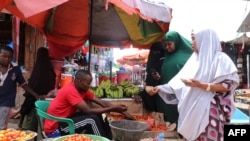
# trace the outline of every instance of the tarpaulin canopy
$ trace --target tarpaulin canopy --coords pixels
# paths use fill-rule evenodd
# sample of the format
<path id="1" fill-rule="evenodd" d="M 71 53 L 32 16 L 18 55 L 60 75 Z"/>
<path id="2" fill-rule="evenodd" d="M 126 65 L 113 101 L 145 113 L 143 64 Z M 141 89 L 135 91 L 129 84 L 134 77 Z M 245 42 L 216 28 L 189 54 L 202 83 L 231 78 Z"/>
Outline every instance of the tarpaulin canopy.
<path id="1" fill-rule="evenodd" d="M 250 45 L 250 37 L 249 37 L 245 34 L 243 34 L 243 35 L 237 38 L 227 41 L 226 43 L 237 44 L 241 44 Z"/>
<path id="2" fill-rule="evenodd" d="M 247 16 L 245 18 L 242 22 L 239 28 L 238 28 L 237 32 L 241 32 L 245 33 L 246 32 L 250 32 L 250 12 L 248 12 Z"/>
<path id="3" fill-rule="evenodd" d="M 29 0 L 1 0 L 0 10 L 3 8 L 27 23 L 39 29 L 43 33 L 47 40 L 51 55 L 56 58 L 64 57 L 70 55 L 82 47 L 82 46 L 88 39 L 92 45 L 99 47 L 126 47 L 132 45 L 139 48 L 149 48 L 153 42 L 161 41 L 163 36 L 168 30 L 171 17 L 171 8 L 163 7 L 166 16 L 169 21 L 162 21 L 153 17 L 147 17 L 147 15 L 143 15 L 138 9 L 134 9 L 124 3 L 120 0 L 115 1 L 113 0 L 93 0 L 90 4 L 88 0 L 55 0 L 56 4 L 50 3 L 50 0 L 37 1 Z M 36 10 L 31 3 L 34 3 L 44 5 L 49 4 L 44 9 L 40 8 L 38 13 L 34 12 L 31 15 L 27 10 Z M 30 3 L 26 5 L 25 3 Z M 162 8 L 162 6 L 157 8 Z M 22 8 L 20 5 L 21 2 Z"/>

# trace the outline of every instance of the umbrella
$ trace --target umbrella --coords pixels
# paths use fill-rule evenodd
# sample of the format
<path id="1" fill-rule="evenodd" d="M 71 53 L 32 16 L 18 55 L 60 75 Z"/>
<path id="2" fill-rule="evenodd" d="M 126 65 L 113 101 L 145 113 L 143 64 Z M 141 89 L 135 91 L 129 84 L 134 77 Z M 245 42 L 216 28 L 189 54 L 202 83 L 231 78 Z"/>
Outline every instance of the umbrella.
<path id="1" fill-rule="evenodd" d="M 144 59 L 145 60 L 141 59 L 133 59 L 135 60 L 128 59 L 130 60 L 122 59 L 118 59 L 116 60 L 119 64 L 123 65 L 127 65 L 131 66 L 138 65 L 146 64 L 146 60 Z"/>
<path id="2" fill-rule="evenodd" d="M 4 0 L 4 5 L 0 5 L 0 8 L 5 8 L 11 13 L 27 23 L 39 29 L 43 33 L 47 40 L 50 51 L 52 57 L 59 58 L 70 55 L 82 47 L 82 46 L 88 39 L 90 42 L 90 46 L 93 45 L 97 47 L 129 47 L 131 44 L 139 48 L 149 48 L 155 42 L 161 41 L 164 34 L 168 31 L 170 22 L 165 22 L 147 17 L 136 10 L 132 11 L 132 15 L 127 11 L 131 11 L 132 8 L 128 10 L 128 6 L 124 8 L 124 4 L 117 3 L 117 1 L 107 0 L 111 3 L 108 3 L 104 0 L 93 0 L 90 5 L 88 0 L 65 0 L 63 3 L 28 17 L 26 17 L 15 2 L 21 0 Z M 166 16 L 171 17 L 171 11 L 169 10 Z"/>
<path id="3" fill-rule="evenodd" d="M 131 65 L 129 66 L 139 65 L 146 64 L 148 58 L 149 50 L 145 51 L 138 51 L 135 53 L 134 51 L 133 54 L 125 55 L 121 57 L 123 58 L 119 58 L 116 60 L 119 64 L 124 65 Z"/>

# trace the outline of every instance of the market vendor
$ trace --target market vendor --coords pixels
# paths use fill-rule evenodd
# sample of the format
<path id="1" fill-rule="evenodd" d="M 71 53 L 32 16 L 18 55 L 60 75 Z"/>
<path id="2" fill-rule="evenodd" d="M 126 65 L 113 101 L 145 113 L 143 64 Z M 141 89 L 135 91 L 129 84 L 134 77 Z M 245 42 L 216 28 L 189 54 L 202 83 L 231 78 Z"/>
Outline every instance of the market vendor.
<path id="1" fill-rule="evenodd" d="M 131 115 L 127 113 L 127 107 L 124 105 L 113 105 L 106 101 L 102 100 L 98 98 L 89 90 L 92 79 L 91 73 L 85 70 L 78 70 L 75 76 L 74 83 L 68 85 L 64 87 L 59 90 L 57 95 L 50 105 L 47 112 L 52 115 L 57 117 L 70 118 L 74 121 L 76 133 L 81 133 L 85 131 L 84 133 L 97 135 L 106 137 L 112 140 L 112 135 L 110 129 L 108 125 L 104 123 L 101 115 L 103 113 L 112 112 L 116 112 L 121 113 L 128 119 L 134 119 Z M 69 129 L 65 123 L 60 123 L 47 119 L 45 121 L 44 128 L 45 132 L 48 137 L 54 137 L 69 134 Z M 87 100 L 91 101 L 101 106 L 100 108 L 90 108 L 86 102 Z"/>

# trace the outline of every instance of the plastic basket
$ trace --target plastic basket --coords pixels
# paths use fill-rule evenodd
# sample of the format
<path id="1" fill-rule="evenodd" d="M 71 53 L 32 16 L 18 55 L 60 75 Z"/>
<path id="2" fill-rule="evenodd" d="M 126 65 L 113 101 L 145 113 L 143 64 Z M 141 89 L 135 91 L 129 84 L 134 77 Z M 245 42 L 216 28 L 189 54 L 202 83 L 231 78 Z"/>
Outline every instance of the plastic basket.
<path id="1" fill-rule="evenodd" d="M 114 141 L 139 141 L 144 131 L 148 130 L 149 128 L 147 124 L 146 123 L 130 120 L 115 120 L 110 122 L 111 131 L 113 136 Z"/>
<path id="2" fill-rule="evenodd" d="M 92 141 L 110 141 L 110 140 L 104 137 L 99 136 L 95 135 L 85 134 L 80 134 L 78 135 L 83 135 L 87 137 L 91 137 L 90 138 L 94 140 Z M 73 135 L 68 135 L 59 137 L 53 139 L 52 141 L 62 141 L 67 138 L 71 136 L 75 136 Z"/>

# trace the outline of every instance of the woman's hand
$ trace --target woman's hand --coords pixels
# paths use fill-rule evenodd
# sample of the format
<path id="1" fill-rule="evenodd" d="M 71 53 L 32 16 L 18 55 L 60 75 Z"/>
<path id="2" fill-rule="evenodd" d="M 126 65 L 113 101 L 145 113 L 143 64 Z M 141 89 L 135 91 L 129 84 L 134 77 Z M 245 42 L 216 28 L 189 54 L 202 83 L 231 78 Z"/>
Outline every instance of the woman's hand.
<path id="1" fill-rule="evenodd" d="M 156 87 L 150 86 L 146 86 L 145 89 L 148 94 L 152 96 L 156 94 L 157 92 L 158 94 L 159 89 Z"/>

